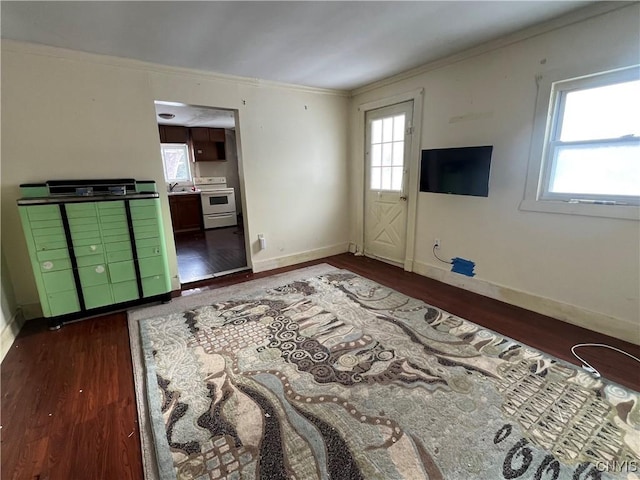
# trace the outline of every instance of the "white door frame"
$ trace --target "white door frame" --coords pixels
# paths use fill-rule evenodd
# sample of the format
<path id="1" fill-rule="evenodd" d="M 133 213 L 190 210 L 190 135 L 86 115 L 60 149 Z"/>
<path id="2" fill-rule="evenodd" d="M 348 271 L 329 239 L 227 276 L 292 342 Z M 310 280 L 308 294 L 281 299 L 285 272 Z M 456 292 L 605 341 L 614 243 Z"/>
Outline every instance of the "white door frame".
<path id="1" fill-rule="evenodd" d="M 364 252 L 364 246 L 365 184 L 366 161 L 365 150 L 365 131 L 366 125 L 365 116 L 368 111 L 408 101 L 413 100 L 413 120 L 411 140 L 411 150 L 409 154 L 408 165 L 409 170 L 406 191 L 408 198 L 406 232 L 406 246 L 404 264 L 404 270 L 413 271 L 415 244 L 417 201 L 419 182 L 420 148 L 422 115 L 423 106 L 424 88 L 371 102 L 360 104 L 357 109 L 358 122 L 355 145 L 357 166 L 355 170 L 356 176 L 357 206 L 355 210 L 356 235 L 357 241 L 355 248 L 356 252 Z"/>

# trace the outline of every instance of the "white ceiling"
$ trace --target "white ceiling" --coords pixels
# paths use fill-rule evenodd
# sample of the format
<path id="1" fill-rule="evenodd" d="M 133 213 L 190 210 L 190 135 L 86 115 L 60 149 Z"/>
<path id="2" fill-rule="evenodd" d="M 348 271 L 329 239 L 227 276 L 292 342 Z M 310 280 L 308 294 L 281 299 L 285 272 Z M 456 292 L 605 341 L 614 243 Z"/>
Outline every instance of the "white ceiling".
<path id="1" fill-rule="evenodd" d="M 176 116 L 171 119 L 167 119 L 157 116 L 157 120 L 159 124 L 170 125 L 178 125 L 190 127 L 203 127 L 233 129 L 235 128 L 235 116 L 232 110 L 219 109 L 207 107 L 191 106 L 173 102 L 155 101 L 156 115 L 163 113 L 168 113 Z"/>
<path id="2" fill-rule="evenodd" d="M 171 1 L 159 2 L 92 2 L 15 2 L 2 0 L 1 5 L 1 36 L 6 38 L 175 66 L 309 86 L 350 90 L 552 18 L 593 2 L 577 1 L 458 1 L 292 2 L 202 2 Z"/>

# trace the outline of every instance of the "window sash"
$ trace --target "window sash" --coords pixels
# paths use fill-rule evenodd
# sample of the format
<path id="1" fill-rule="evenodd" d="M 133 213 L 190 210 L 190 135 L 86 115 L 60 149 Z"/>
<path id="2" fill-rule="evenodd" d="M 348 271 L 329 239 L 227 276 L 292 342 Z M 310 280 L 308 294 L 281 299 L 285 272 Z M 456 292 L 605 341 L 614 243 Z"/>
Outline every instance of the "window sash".
<path id="1" fill-rule="evenodd" d="M 556 172 L 558 152 L 564 147 L 580 146 L 593 147 L 623 145 L 640 146 L 640 138 L 633 136 L 625 136 L 617 138 L 598 138 L 576 141 L 559 141 L 564 119 L 566 95 L 572 91 L 588 89 L 630 81 L 638 79 L 639 67 L 628 68 L 628 69 L 583 77 L 566 81 L 557 82 L 553 84 L 550 104 L 546 139 L 542 155 L 543 161 L 538 191 L 538 200 L 550 200 L 572 202 L 636 205 L 640 205 L 640 196 L 634 195 L 569 193 L 551 192 L 551 185 Z"/>

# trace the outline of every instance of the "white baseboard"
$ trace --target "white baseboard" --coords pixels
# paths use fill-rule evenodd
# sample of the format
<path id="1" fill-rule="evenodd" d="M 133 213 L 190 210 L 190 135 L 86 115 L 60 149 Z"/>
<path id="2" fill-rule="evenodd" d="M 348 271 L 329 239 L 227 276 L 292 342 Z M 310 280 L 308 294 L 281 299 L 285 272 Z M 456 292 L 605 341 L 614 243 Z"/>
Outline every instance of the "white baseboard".
<path id="1" fill-rule="evenodd" d="M 600 313 L 587 310 L 577 306 L 568 304 L 483 280 L 454 273 L 422 262 L 413 261 L 413 271 L 421 275 L 491 298 L 532 311 L 581 327 L 640 345 L 640 325 L 632 321 L 616 318 Z M 581 339 L 576 339 L 577 343 Z"/>
<path id="2" fill-rule="evenodd" d="M 282 267 L 298 264 L 304 262 L 318 259 L 347 252 L 349 248 L 349 243 L 346 242 L 339 244 L 289 255 L 265 260 L 253 260 L 253 271 L 257 273 L 258 272 L 266 271 Z"/>
<path id="3" fill-rule="evenodd" d="M 0 334 L 0 361 L 4 359 L 5 355 L 7 354 L 24 323 L 24 318 L 21 309 L 18 308 Z"/>

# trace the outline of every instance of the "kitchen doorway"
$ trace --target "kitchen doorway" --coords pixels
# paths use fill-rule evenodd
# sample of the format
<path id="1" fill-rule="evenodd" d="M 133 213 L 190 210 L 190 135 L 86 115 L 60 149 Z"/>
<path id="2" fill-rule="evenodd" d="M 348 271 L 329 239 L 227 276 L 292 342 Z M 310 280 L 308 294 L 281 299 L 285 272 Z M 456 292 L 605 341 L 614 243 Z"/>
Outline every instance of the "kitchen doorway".
<path id="1" fill-rule="evenodd" d="M 243 191 L 239 165 L 236 137 L 236 125 L 237 111 L 210 107 L 195 106 L 156 100 L 155 105 L 161 145 L 162 158 L 177 256 L 179 278 L 182 286 L 216 277 L 249 269 L 242 202 Z"/>

